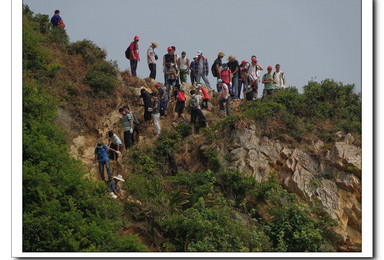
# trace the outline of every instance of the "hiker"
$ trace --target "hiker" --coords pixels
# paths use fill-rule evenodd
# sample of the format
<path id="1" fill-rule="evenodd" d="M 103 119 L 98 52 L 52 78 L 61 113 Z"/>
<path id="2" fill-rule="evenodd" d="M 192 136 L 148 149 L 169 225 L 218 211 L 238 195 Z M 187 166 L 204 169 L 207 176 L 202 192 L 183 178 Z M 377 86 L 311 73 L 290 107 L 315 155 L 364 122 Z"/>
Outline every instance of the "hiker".
<path id="1" fill-rule="evenodd" d="M 156 136 L 159 136 L 160 134 L 161 129 L 160 124 L 160 105 L 159 94 L 155 92 L 153 94 L 152 92 L 153 102 L 153 116 L 156 133 Z"/>
<path id="2" fill-rule="evenodd" d="M 249 66 L 249 63 L 245 60 L 243 60 L 240 65 L 239 68 L 240 75 L 239 78 L 238 95 L 239 100 L 241 96 L 242 87 L 244 84 L 243 76 L 242 72 L 244 68 L 245 69 L 248 70 Z"/>
<path id="3" fill-rule="evenodd" d="M 139 123 L 137 118 L 133 112 L 130 109 L 128 105 L 124 105 L 123 108 L 127 113 L 129 113 L 132 119 L 134 124 L 133 128 L 132 141 L 132 145 L 134 145 L 135 141 L 135 140 L 134 136 L 136 132 L 136 140 L 139 140 Z"/>
<path id="4" fill-rule="evenodd" d="M 264 85 L 264 87 L 262 99 L 263 99 L 267 96 L 273 96 L 275 88 L 276 80 L 274 80 L 272 72 L 272 66 L 268 66 L 267 71 L 267 72 L 263 77 L 262 82 Z"/>
<path id="5" fill-rule="evenodd" d="M 195 90 L 191 90 L 190 92 L 191 96 L 189 100 L 189 106 L 191 110 L 191 121 L 190 123 L 194 125 L 194 129 L 196 133 L 197 131 L 197 126 L 196 121 L 197 117 L 199 117 L 202 123 L 202 127 L 206 127 L 207 126 L 207 122 L 205 117 L 201 110 L 200 105 L 200 101 L 201 97 L 200 95 L 196 95 L 196 91 Z"/>
<path id="6" fill-rule="evenodd" d="M 248 70 L 248 74 L 251 76 L 254 82 L 252 86 L 252 87 L 254 94 L 254 98 L 257 98 L 258 96 L 258 85 L 260 82 L 260 71 L 263 70 L 262 66 L 258 65 L 256 56 L 253 55 L 251 59 L 251 64 L 249 64 Z"/>
<path id="7" fill-rule="evenodd" d="M 178 63 L 177 62 L 177 60 L 174 54 L 173 55 L 173 50 L 171 46 L 167 48 L 167 55 L 166 53 L 163 57 L 163 65 L 164 81 L 164 86 L 166 82 L 166 72 L 165 74 L 166 65 L 170 62 L 174 64 Z"/>
<path id="8" fill-rule="evenodd" d="M 178 60 L 177 64 L 180 71 L 180 82 L 182 83 L 186 83 L 187 81 L 187 75 L 191 74 L 190 73 L 190 62 L 188 58 L 187 56 L 186 58 L 186 53 L 184 50 L 181 54 L 181 56 Z"/>
<path id="9" fill-rule="evenodd" d="M 111 130 L 109 131 L 108 132 L 108 137 L 110 141 L 109 146 L 113 149 L 119 152 L 121 151 L 122 145 L 121 139 Z M 120 155 L 116 152 L 113 152 L 111 149 L 109 152 L 109 159 L 117 161 L 118 159 L 118 155 Z"/>
<path id="10" fill-rule="evenodd" d="M 59 10 L 55 10 L 54 14 L 51 18 L 51 20 L 50 20 L 54 28 L 57 27 L 58 27 L 60 21 L 60 23 L 62 22 L 62 18 L 60 16 L 60 12 Z"/>
<path id="11" fill-rule="evenodd" d="M 208 108 L 208 102 L 210 98 L 209 94 L 208 93 L 204 87 L 200 84 L 197 84 L 196 87 L 203 95 L 203 99 L 201 107 L 203 109 L 207 109 L 205 110 L 210 111 L 212 110 Z"/>
<path id="12" fill-rule="evenodd" d="M 124 139 L 125 149 L 128 150 L 133 144 L 133 138 L 134 124 L 132 115 L 129 113 L 123 108 L 119 108 L 119 113 L 121 114 L 120 118 L 123 123 Z"/>
<path id="13" fill-rule="evenodd" d="M 191 83 L 193 86 L 196 80 L 195 72 L 194 71 L 194 64 L 196 61 L 198 57 L 199 56 L 195 56 L 190 65 L 190 75 Z"/>
<path id="14" fill-rule="evenodd" d="M 232 79 L 233 75 L 231 71 L 226 63 L 225 62 L 222 66 L 223 69 L 222 70 L 220 73 L 220 78 L 227 86 L 231 87 L 232 85 Z M 221 85 L 219 84 L 217 84 L 217 91 L 220 92 L 221 90 Z"/>
<path id="15" fill-rule="evenodd" d="M 212 65 L 211 70 L 212 71 L 212 75 L 218 79 L 221 77 L 220 73 L 222 69 L 222 60 L 225 55 L 223 52 L 219 52 L 218 56 Z"/>
<path id="16" fill-rule="evenodd" d="M 174 121 L 172 122 L 178 122 L 177 119 L 181 117 L 183 120 L 184 121 L 185 121 L 185 117 L 183 113 L 185 107 L 185 103 L 186 99 L 184 91 L 180 89 L 180 85 L 176 85 L 176 88 L 174 92 L 174 95 L 176 102 L 174 116 Z"/>
<path id="17" fill-rule="evenodd" d="M 136 72 L 138 61 L 140 61 L 138 45 L 139 37 L 137 34 L 134 38 L 134 40 L 130 45 L 129 50 L 130 48 L 130 53 L 129 57 L 130 61 L 131 73 L 133 76 L 136 76 Z"/>
<path id="18" fill-rule="evenodd" d="M 166 117 L 167 103 L 168 105 L 169 98 L 165 99 L 166 95 L 166 93 L 164 89 L 161 84 L 157 82 L 155 85 L 155 87 L 158 93 L 158 97 L 160 104 L 159 110 L 160 112 L 160 116 L 162 117 Z"/>
<path id="19" fill-rule="evenodd" d="M 96 167 L 97 165 L 96 163 L 98 159 L 99 164 L 99 168 L 101 179 L 105 182 L 104 170 L 104 166 L 106 166 L 107 170 L 108 177 L 108 181 L 111 181 L 111 172 L 109 164 L 108 151 L 109 150 L 111 150 L 117 153 L 118 154 L 120 154 L 120 151 L 118 151 L 105 145 L 104 144 L 103 142 L 99 142 L 98 141 L 97 146 L 94 151 L 95 156 L 94 159 L 94 164 L 91 166 Z"/>
<path id="20" fill-rule="evenodd" d="M 118 182 L 120 181 L 125 182 L 121 175 L 116 175 L 118 176 L 114 176 L 109 184 L 108 191 L 112 198 L 116 199 L 118 196 L 121 200 L 122 198 L 121 191 L 119 187 L 118 186 Z"/>
<path id="21" fill-rule="evenodd" d="M 204 81 L 206 86 L 210 88 L 210 86 L 208 78 L 208 63 L 207 58 L 203 56 L 201 51 L 198 51 L 197 53 L 198 57 L 194 63 L 194 71 L 197 82 L 201 83 L 201 77 Z"/>
<path id="22" fill-rule="evenodd" d="M 148 65 L 150 72 L 149 78 L 155 79 L 156 77 L 156 61 L 158 58 L 158 57 L 155 52 L 154 49 L 158 47 L 158 43 L 156 42 L 152 42 L 150 47 L 148 48 L 147 53 L 147 59 Z"/>
<path id="23" fill-rule="evenodd" d="M 171 85 L 174 87 L 176 84 L 176 79 L 177 79 L 179 75 L 179 71 L 174 63 L 170 62 L 168 62 L 165 68 L 166 82 L 165 87 L 166 85 L 166 94 L 168 98 L 169 98 L 171 91 Z"/>
<path id="24" fill-rule="evenodd" d="M 254 91 L 253 87 L 255 83 L 255 81 L 249 74 L 247 69 L 245 68 L 243 68 L 242 73 L 242 77 L 244 88 L 243 90 L 244 94 L 243 94 L 247 101 L 250 101 L 254 99 L 255 92 Z"/>
<path id="25" fill-rule="evenodd" d="M 144 109 L 144 119 L 146 128 L 150 127 L 149 126 L 149 122 L 151 121 L 152 117 L 152 106 L 151 97 L 150 93 L 143 88 L 142 88 L 140 92 L 141 92 L 141 96 L 139 96 L 143 99 Z"/>
<path id="26" fill-rule="evenodd" d="M 286 84 L 285 79 L 285 73 L 280 71 L 280 66 L 281 65 L 277 64 L 275 66 L 276 71 L 273 73 L 273 77 L 276 82 L 276 88 L 279 89 L 284 89 Z"/>
<path id="27" fill-rule="evenodd" d="M 218 79 L 218 85 L 220 85 L 221 89 L 221 90 L 218 97 L 219 101 L 220 111 L 226 111 L 226 115 L 229 116 L 230 116 L 230 105 L 231 97 L 229 91 L 229 89 L 227 85 L 222 79 Z M 224 108 L 224 104 L 225 102 L 226 106 Z"/>
<path id="28" fill-rule="evenodd" d="M 239 64 L 235 57 L 231 55 L 228 58 L 228 62 L 227 64 L 229 68 L 232 73 L 232 79 L 231 81 L 232 85 L 230 88 L 231 92 L 231 96 L 232 96 L 234 100 L 238 99 L 238 90 L 239 72 Z"/>

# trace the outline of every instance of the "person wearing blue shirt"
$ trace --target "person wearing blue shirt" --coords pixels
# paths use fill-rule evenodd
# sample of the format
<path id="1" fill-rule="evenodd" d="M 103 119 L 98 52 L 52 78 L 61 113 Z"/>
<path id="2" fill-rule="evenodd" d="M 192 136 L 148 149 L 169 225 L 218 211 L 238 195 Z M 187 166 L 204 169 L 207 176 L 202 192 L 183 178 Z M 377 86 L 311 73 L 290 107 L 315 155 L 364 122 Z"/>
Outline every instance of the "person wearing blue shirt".
<path id="1" fill-rule="evenodd" d="M 60 12 L 59 10 L 55 10 L 55 14 L 53 15 L 51 19 L 51 23 L 53 24 L 53 27 L 57 27 L 58 26 L 58 22 L 63 19 L 60 16 Z"/>
<path id="2" fill-rule="evenodd" d="M 98 142 L 94 152 L 95 155 L 93 167 L 96 167 L 96 162 L 98 159 L 99 163 L 99 167 L 100 175 L 102 180 L 105 181 L 104 172 L 104 166 L 106 166 L 108 175 L 108 182 L 110 182 L 112 178 L 111 176 L 111 172 L 109 164 L 108 150 L 111 150 L 117 153 L 118 154 L 120 154 L 120 151 L 116 151 L 116 150 L 105 145 L 104 144 L 103 142 Z"/>

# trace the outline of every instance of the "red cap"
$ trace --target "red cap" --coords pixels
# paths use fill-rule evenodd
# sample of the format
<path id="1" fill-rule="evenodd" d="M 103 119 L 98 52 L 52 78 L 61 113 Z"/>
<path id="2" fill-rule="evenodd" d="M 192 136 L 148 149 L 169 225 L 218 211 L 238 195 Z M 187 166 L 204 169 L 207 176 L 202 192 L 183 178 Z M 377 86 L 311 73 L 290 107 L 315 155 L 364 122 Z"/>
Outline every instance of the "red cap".
<path id="1" fill-rule="evenodd" d="M 245 61 L 244 59 L 242 62 L 243 65 L 243 63 L 247 63 L 246 59 Z"/>
<path id="2" fill-rule="evenodd" d="M 139 40 L 139 36 L 137 34 L 134 38 L 134 40 Z"/>
<path id="3" fill-rule="evenodd" d="M 271 69 L 272 71 L 273 68 L 270 64 L 267 68 L 267 69 Z"/>
<path id="4" fill-rule="evenodd" d="M 167 49 L 168 51 L 172 50 L 172 47 L 168 47 Z"/>
<path id="5" fill-rule="evenodd" d="M 254 57 L 253 56 L 252 61 L 257 61 L 256 57 Z"/>

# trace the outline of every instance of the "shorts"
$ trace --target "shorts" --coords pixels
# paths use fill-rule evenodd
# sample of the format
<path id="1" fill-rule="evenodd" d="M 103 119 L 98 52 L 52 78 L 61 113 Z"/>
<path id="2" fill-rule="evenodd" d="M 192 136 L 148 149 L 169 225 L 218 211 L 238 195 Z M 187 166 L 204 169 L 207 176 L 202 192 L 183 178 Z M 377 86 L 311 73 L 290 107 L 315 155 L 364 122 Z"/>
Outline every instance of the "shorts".
<path id="1" fill-rule="evenodd" d="M 177 102 L 175 108 L 175 113 L 182 114 L 184 110 L 185 104 L 185 102 Z"/>

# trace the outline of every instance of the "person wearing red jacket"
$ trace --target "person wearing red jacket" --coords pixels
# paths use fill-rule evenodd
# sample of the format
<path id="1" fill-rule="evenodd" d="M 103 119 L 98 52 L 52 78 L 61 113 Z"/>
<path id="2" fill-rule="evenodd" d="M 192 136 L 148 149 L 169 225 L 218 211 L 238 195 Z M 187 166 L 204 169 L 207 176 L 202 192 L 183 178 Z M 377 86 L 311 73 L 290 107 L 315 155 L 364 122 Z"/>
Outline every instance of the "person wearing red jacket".
<path id="1" fill-rule="evenodd" d="M 209 94 L 208 93 L 201 84 L 197 84 L 196 87 L 198 91 L 199 89 L 202 93 L 203 94 L 202 109 L 206 109 L 207 111 L 211 111 L 208 107 L 208 102 L 210 98 Z"/>

